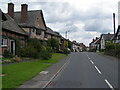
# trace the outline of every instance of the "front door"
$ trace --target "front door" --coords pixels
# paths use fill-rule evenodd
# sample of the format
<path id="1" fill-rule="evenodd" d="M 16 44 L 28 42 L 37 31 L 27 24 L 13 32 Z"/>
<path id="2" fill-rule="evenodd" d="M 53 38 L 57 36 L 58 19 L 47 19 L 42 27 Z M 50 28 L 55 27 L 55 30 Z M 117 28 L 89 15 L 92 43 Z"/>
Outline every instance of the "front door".
<path id="1" fill-rule="evenodd" d="M 15 54 L 15 42 L 16 41 L 12 40 L 10 42 L 10 51 L 14 56 Z"/>

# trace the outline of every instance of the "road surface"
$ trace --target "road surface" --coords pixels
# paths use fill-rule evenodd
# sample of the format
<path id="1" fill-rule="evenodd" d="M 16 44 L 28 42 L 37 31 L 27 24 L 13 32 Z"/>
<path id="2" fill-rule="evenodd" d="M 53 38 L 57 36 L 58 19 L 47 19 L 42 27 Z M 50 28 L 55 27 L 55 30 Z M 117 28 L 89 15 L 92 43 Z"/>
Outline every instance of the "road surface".
<path id="1" fill-rule="evenodd" d="M 64 66 L 59 74 L 51 81 L 47 87 L 48 88 L 108 88 L 112 90 L 115 90 L 115 88 L 118 88 L 118 61 L 116 59 L 106 56 L 90 52 L 78 52 L 76 53 L 72 53 L 68 61 Z"/>

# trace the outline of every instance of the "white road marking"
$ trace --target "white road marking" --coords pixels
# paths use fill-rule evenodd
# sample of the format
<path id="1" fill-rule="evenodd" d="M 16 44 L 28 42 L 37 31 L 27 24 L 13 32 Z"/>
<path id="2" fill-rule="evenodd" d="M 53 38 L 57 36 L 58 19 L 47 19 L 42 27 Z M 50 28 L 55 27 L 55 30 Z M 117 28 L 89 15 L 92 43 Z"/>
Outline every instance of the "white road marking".
<path id="1" fill-rule="evenodd" d="M 70 60 L 74 54 L 72 54 L 67 61 L 57 72 L 57 74 L 56 72 L 53 76 L 42 88 L 46 88 L 51 82 L 58 74 L 61 70 L 62 72 L 62 68 L 63 70 L 64 68 L 70 61 Z"/>
<path id="2" fill-rule="evenodd" d="M 87 53 L 86 56 L 88 57 Z"/>
<path id="3" fill-rule="evenodd" d="M 105 81 L 112 90 L 115 90 L 111 84 L 109 83 L 107 79 L 105 79 Z"/>
<path id="4" fill-rule="evenodd" d="M 95 63 L 91 60 L 89 61 L 93 64 Z"/>
<path id="5" fill-rule="evenodd" d="M 100 70 L 95 66 L 95 67 L 99 74 L 101 74 Z"/>
<path id="6" fill-rule="evenodd" d="M 88 59 L 90 59 L 89 56 Z"/>

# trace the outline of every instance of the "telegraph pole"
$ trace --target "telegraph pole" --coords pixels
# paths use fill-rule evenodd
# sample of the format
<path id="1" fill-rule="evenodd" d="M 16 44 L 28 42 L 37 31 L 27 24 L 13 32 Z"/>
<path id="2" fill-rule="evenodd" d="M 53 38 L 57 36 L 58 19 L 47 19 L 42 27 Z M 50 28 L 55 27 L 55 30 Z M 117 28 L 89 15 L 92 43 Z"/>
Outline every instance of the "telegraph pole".
<path id="1" fill-rule="evenodd" d="M 68 32 L 71 32 L 69 30 L 65 32 L 65 36 L 67 40 L 67 38 L 68 34 L 67 36 Z"/>
<path id="2" fill-rule="evenodd" d="M 113 13 L 113 22 L 114 34 L 115 36 L 115 13 Z"/>

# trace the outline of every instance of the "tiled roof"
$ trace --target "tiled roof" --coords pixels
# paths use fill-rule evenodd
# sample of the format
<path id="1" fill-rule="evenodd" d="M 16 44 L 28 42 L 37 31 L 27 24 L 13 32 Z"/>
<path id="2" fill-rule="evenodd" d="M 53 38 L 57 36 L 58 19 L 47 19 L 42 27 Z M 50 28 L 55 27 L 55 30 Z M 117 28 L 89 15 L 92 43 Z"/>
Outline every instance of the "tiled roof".
<path id="1" fill-rule="evenodd" d="M 117 35 L 120 31 L 120 26 L 118 26 L 118 28 L 116 34 Z"/>
<path id="2" fill-rule="evenodd" d="M 8 14 L 4 14 L 7 19 L 7 20 L 2 22 L 2 28 L 5 29 L 9 30 L 10 31 L 24 35 L 27 35 L 24 30 L 20 28 L 16 22 L 15 23 L 14 19 L 11 18 Z"/>
<path id="3" fill-rule="evenodd" d="M 61 36 L 59 35 L 51 29 L 52 28 L 47 27 L 46 33 L 51 34 L 57 36 Z"/>
<path id="4" fill-rule="evenodd" d="M 7 19 L 1 9 L 0 10 L 0 19 L 1 17 L 3 21 L 7 20 Z"/>
<path id="5" fill-rule="evenodd" d="M 96 39 L 94 43 L 96 44 L 100 44 L 100 38 L 97 39 L 97 41 Z"/>
<path id="6" fill-rule="evenodd" d="M 21 20 L 21 11 L 17 12 L 14 12 L 14 18 L 19 25 L 25 27 L 35 27 L 37 28 L 44 29 L 35 25 L 35 20 L 36 20 L 38 15 L 41 15 L 42 20 L 45 26 L 46 26 L 45 22 L 43 17 L 42 10 L 34 10 L 32 11 L 28 11 L 28 19 L 26 23 L 22 23 L 20 22 Z"/>
<path id="7" fill-rule="evenodd" d="M 104 40 L 111 40 L 111 38 L 115 35 L 113 34 L 102 34 L 101 36 L 105 37 L 104 38 Z"/>

